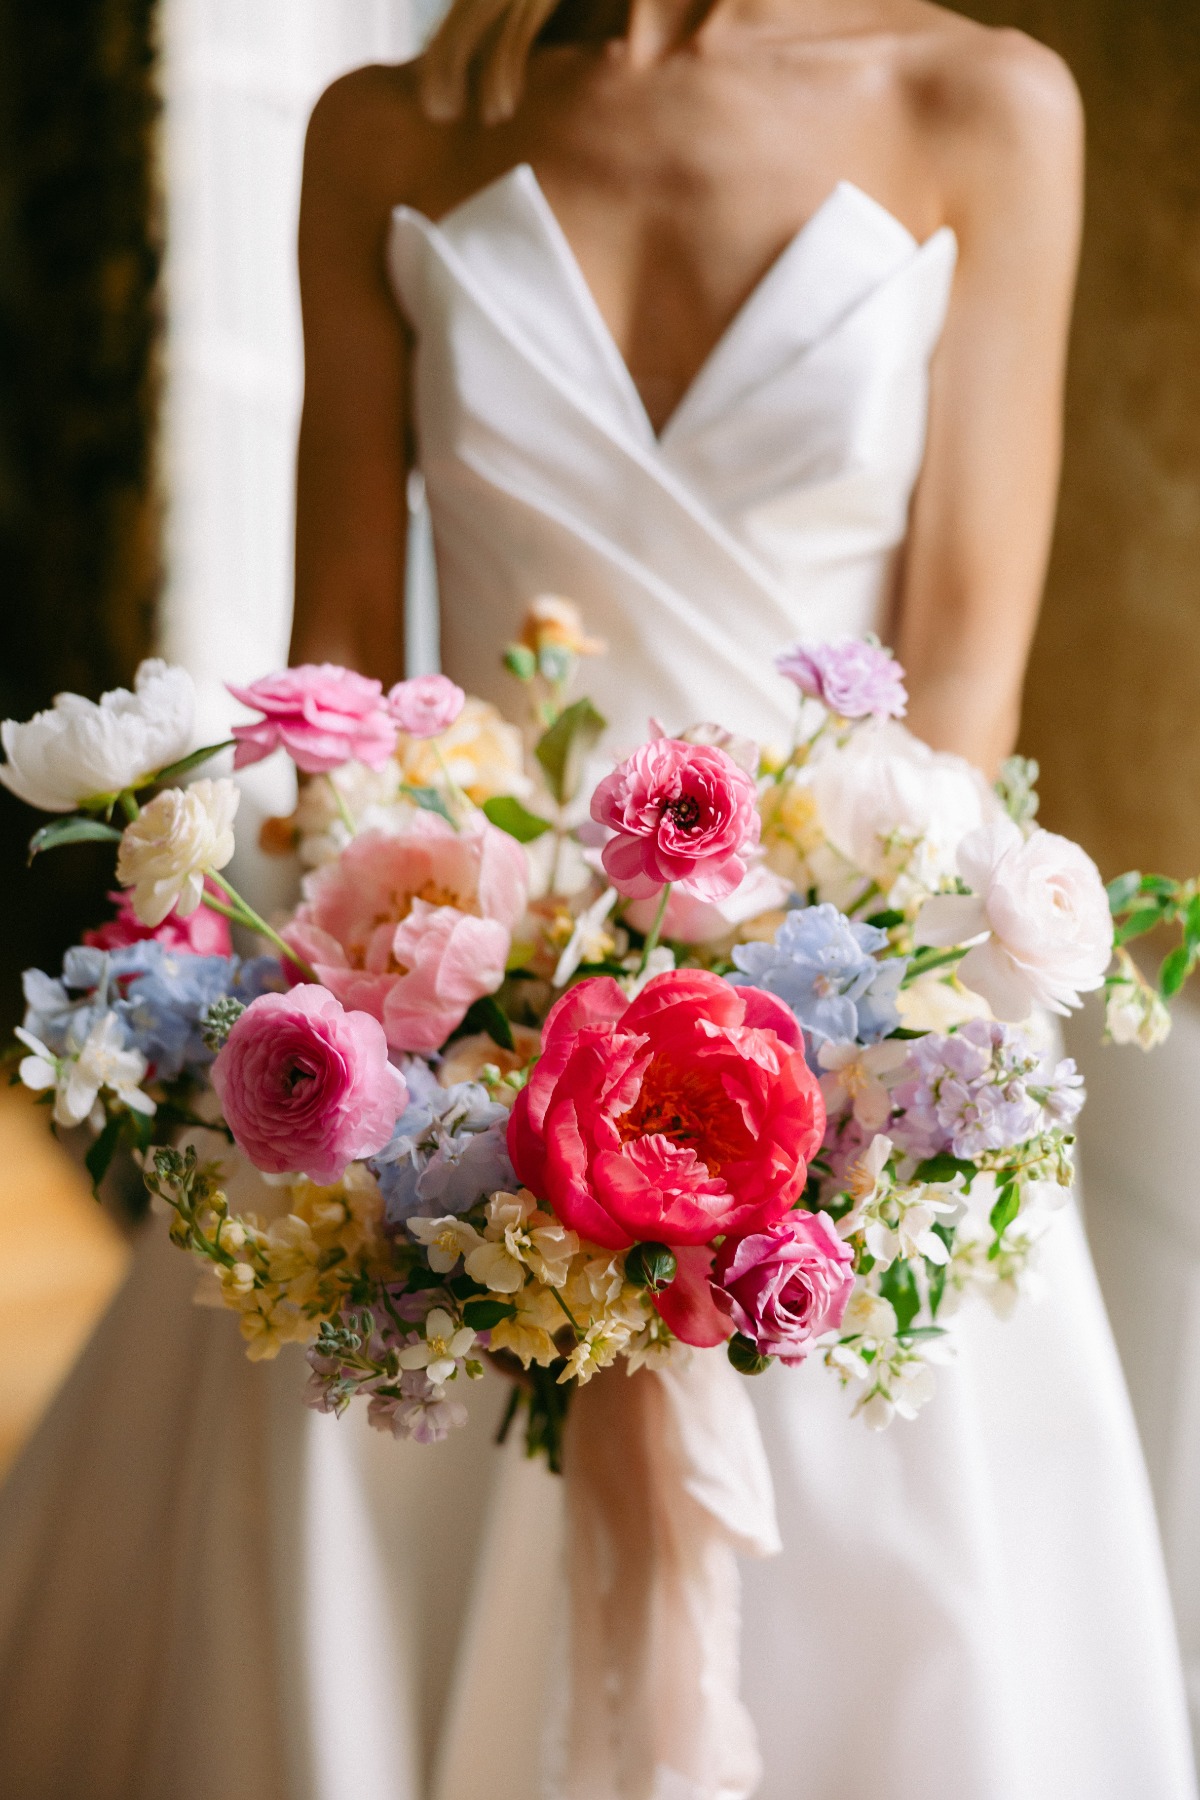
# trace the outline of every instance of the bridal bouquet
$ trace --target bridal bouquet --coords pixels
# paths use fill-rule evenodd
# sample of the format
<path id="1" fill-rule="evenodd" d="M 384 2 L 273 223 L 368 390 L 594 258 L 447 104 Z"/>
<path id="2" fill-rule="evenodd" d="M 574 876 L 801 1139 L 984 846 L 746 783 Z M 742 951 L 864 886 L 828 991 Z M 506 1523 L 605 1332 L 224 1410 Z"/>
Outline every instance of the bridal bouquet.
<path id="1" fill-rule="evenodd" d="M 91 838 L 116 848 L 116 914 L 66 954 L 60 976 L 28 972 L 18 1077 L 50 1106 L 55 1127 L 89 1127 L 88 1168 L 99 1183 L 119 1146 L 133 1150 L 176 1242 L 208 1266 L 207 1297 L 237 1313 L 251 1358 L 306 1344 L 312 1405 L 335 1413 L 362 1396 L 374 1425 L 430 1442 L 464 1420 L 462 1396 L 488 1357 L 512 1373 L 530 1444 L 557 1463 L 568 1394 L 619 1359 L 629 1371 L 721 1345 L 741 1373 L 821 1358 L 870 1426 L 913 1415 L 928 1397 L 964 1300 L 982 1298 L 1003 1314 L 1034 1279 L 1038 1243 L 1069 1191 L 1082 1084 L 1049 1022 L 1104 984 L 1110 1036 L 1150 1047 L 1166 1033 L 1168 1000 L 1200 957 L 1198 886 L 1131 874 L 1106 887 L 1081 848 L 1036 826 L 1035 768 L 1014 758 L 994 791 L 962 760 L 930 751 L 905 732 L 903 671 L 874 641 L 791 649 L 777 663 L 798 691 L 793 743 L 772 750 L 707 723 L 658 724 L 614 766 L 596 760 L 604 722 L 588 700 L 567 698 L 582 658 L 599 653 L 569 602 L 540 599 L 505 662 L 526 691 L 533 724 L 525 733 L 439 675 L 382 685 L 335 666 L 299 667 L 231 692 L 258 717 L 194 751 L 192 683 L 182 669 L 143 663 L 133 693 L 59 697 L 51 711 L 3 727 L 4 784 L 54 817 L 32 840 L 32 854 Z M 288 920 L 261 919 L 228 880 L 240 791 L 228 776 L 186 778 L 223 753 L 239 768 L 282 749 L 307 778 L 294 816 L 268 822 L 263 841 L 306 864 L 302 901 Z M 1124 945 L 1159 924 L 1177 924 L 1181 940 L 1151 985 Z M 235 954 L 231 925 L 258 951 Z"/>

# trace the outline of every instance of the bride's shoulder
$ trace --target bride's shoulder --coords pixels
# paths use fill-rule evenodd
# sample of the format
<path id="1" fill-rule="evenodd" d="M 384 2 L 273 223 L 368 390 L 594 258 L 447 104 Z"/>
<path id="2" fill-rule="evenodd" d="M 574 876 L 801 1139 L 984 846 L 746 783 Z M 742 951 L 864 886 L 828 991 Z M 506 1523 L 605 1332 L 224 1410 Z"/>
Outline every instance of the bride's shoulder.
<path id="1" fill-rule="evenodd" d="M 420 203 L 422 185 L 445 152 L 446 127 L 432 122 L 419 104 L 419 59 L 403 63 L 365 65 L 338 78 L 319 96 L 308 123 L 305 154 L 306 176 L 316 175 L 323 185 L 335 186 L 353 194 L 369 205 L 373 202 L 389 208 L 399 202 Z"/>

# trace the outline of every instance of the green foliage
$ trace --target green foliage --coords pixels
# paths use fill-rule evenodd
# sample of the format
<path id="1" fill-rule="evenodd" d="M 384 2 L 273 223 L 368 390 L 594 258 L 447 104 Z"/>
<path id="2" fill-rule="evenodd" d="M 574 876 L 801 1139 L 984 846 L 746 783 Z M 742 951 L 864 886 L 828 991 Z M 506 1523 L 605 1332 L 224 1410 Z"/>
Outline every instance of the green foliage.
<path id="1" fill-rule="evenodd" d="M 998 1240 L 1018 1215 L 1020 1203 L 1020 1192 L 1018 1184 L 1014 1181 L 1007 1181 L 1000 1186 L 998 1195 L 989 1215 L 989 1222 Z"/>
<path id="2" fill-rule="evenodd" d="M 625 1256 L 625 1278 L 634 1285 L 654 1293 L 661 1292 L 674 1281 L 678 1268 L 676 1256 L 665 1243 L 647 1242 L 635 1245 Z"/>
<path id="3" fill-rule="evenodd" d="M 942 1152 L 921 1162 L 915 1171 L 913 1180 L 924 1183 L 946 1183 L 952 1181 L 956 1175 L 962 1175 L 967 1188 L 979 1170 L 976 1164 L 969 1160 L 956 1158 L 947 1152 Z"/>
<path id="4" fill-rule="evenodd" d="M 122 835 L 120 830 L 98 819 L 75 815 L 64 818 L 57 818 L 35 832 L 29 841 L 28 858 L 30 864 L 42 852 L 64 845 L 89 841 L 119 842 Z"/>
<path id="5" fill-rule="evenodd" d="M 522 844 L 535 841 L 552 828 L 549 822 L 528 810 L 514 796 L 497 796 L 485 801 L 482 810 L 489 821 Z"/>
<path id="6" fill-rule="evenodd" d="M 458 1037 L 483 1033 L 489 1036 L 500 1048 L 511 1051 L 515 1048 L 510 1022 L 494 996 L 488 995 L 474 1002 L 466 1013 L 460 1026 L 452 1036 L 451 1041 Z"/>
<path id="7" fill-rule="evenodd" d="M 914 1270 L 908 1261 L 896 1259 L 880 1278 L 880 1292 L 891 1304 L 896 1314 L 898 1331 L 906 1333 L 920 1310 L 921 1301 Z"/>
<path id="8" fill-rule="evenodd" d="M 502 1321 L 516 1316 L 516 1307 L 510 1303 L 492 1298 L 475 1298 L 465 1302 L 462 1308 L 462 1314 L 465 1324 L 476 1331 L 490 1330 Z"/>
<path id="9" fill-rule="evenodd" d="M 744 1375 L 754 1375 L 763 1373 L 770 1365 L 774 1358 L 761 1355 L 749 1338 L 739 1332 L 729 1340 L 727 1351 L 729 1361 L 738 1372 Z"/>
<path id="10" fill-rule="evenodd" d="M 578 790 L 586 758 L 599 739 L 607 723 L 586 697 L 564 709 L 538 740 L 534 753 L 542 768 L 553 796 L 561 805 L 571 799 Z"/>
<path id="11" fill-rule="evenodd" d="M 443 818 L 447 822 L 454 826 L 455 822 L 440 792 L 435 787 L 405 784 L 401 789 L 402 794 L 423 809 L 432 811 Z"/>

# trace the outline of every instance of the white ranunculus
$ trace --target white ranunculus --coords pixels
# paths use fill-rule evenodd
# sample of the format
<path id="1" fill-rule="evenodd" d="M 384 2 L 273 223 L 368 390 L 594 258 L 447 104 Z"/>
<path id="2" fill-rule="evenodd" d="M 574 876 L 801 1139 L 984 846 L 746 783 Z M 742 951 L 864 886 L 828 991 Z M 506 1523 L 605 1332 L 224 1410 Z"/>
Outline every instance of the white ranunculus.
<path id="1" fill-rule="evenodd" d="M 998 815 L 1001 805 L 981 774 L 962 758 L 932 750 L 897 723 L 888 723 L 859 730 L 848 743 L 816 758 L 809 783 L 825 838 L 846 861 L 887 890 L 901 873 L 910 873 L 927 886 L 953 874 L 958 846 L 964 837 Z"/>
<path id="2" fill-rule="evenodd" d="M 169 789 L 155 796 L 124 831 L 118 853 L 116 874 L 121 885 L 133 888 L 133 908 L 139 920 L 150 928 L 159 925 L 174 908 L 181 917 L 193 913 L 202 901 L 205 873 L 222 868 L 234 854 L 233 822 L 239 802 L 239 789 L 230 779 L 203 779 L 186 788 Z"/>
<path id="3" fill-rule="evenodd" d="M 915 936 L 917 944 L 950 947 L 984 939 L 969 950 L 956 971 L 962 984 L 983 995 L 997 1019 L 1015 1023 L 1027 1018 L 1037 1004 L 1062 1014 L 1080 1003 L 1080 994 L 1101 987 L 1113 950 L 1113 927 L 1105 889 L 1095 864 L 1076 843 L 1038 828 L 1028 838 L 1007 818 L 969 834 L 960 847 L 957 867 L 971 894 L 935 897 L 926 903 L 918 918 Z"/>
<path id="4" fill-rule="evenodd" d="M 0 768 L 0 781 L 22 800 L 47 812 L 71 812 L 84 801 L 140 786 L 158 770 L 182 759 L 193 746 L 195 691 L 188 671 L 153 658 L 142 663 L 136 672 L 134 693 L 121 688 L 103 695 L 98 705 L 75 694 L 59 694 L 50 708 L 24 723 L 7 719 L 0 728 L 0 737 L 7 760 Z"/>

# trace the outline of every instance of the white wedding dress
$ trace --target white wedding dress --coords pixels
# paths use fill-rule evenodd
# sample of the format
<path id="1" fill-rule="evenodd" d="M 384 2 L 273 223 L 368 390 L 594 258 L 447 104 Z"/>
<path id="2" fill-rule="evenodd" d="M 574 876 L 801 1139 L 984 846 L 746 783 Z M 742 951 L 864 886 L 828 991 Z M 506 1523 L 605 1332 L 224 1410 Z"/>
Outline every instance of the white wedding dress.
<path id="1" fill-rule="evenodd" d="M 490 1440 L 503 1386 L 489 1377 L 459 1437 L 429 1450 L 300 1409 L 301 1359 L 247 1365 L 230 1318 L 186 1308 L 192 1275 L 159 1226 L 143 1237 L 131 1279 L 0 1500 L 0 1793 L 27 1800 L 537 1800 L 560 1631 L 561 1484 Z M 944 230 L 922 245 L 866 194 L 842 183 L 759 284 L 658 436 L 531 170 L 519 167 L 434 225 L 407 208 L 396 211 L 389 254 L 396 295 L 416 337 L 416 427 L 436 540 L 444 667 L 467 688 L 513 711 L 521 701 L 498 656 L 535 593 L 570 594 L 610 651 L 586 670 L 614 749 L 640 740 L 651 712 L 676 728 L 706 717 L 769 740 L 787 733 L 791 706 L 771 659 L 785 643 L 883 627 L 924 442 L 928 366 L 952 288 L 956 241 Z M 1080 1225 L 1073 1212 L 1057 1224 L 1045 1256 L 1046 1294 L 1006 1325 L 975 1315 L 925 1414 L 878 1437 L 863 1427 L 823 1369 L 773 1370 L 751 1386 L 773 1475 L 784 1553 L 744 1567 L 743 1687 L 765 1762 L 762 1800 L 1196 1800 L 1182 1683 L 1150 1497 L 1127 1398 Z"/>

